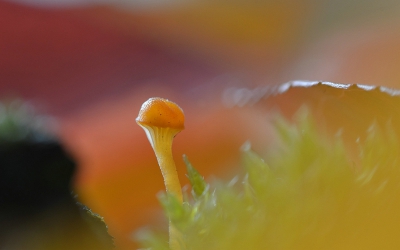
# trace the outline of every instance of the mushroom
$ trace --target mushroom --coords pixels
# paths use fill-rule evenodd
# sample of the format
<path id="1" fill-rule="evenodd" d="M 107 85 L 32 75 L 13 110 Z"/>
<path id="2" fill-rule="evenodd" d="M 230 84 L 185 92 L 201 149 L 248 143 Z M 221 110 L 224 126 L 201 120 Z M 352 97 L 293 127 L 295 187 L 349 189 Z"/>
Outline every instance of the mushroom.
<path id="1" fill-rule="evenodd" d="M 167 193 L 173 194 L 181 202 L 183 201 L 181 188 L 172 154 L 172 145 L 173 139 L 178 133 L 184 129 L 184 120 L 185 118 L 182 109 L 176 104 L 166 99 L 160 98 L 151 98 L 143 103 L 136 121 L 145 131 L 147 136 L 154 151 L 164 179 Z"/>
<path id="2" fill-rule="evenodd" d="M 175 196 L 181 204 L 183 201 L 182 192 L 172 153 L 172 145 L 173 139 L 178 133 L 184 129 L 184 120 L 185 118 L 182 109 L 176 104 L 166 99 L 155 97 L 157 98 L 151 98 L 143 103 L 136 121 L 145 131 L 147 136 L 154 151 L 160 168 L 162 173 L 167 193 Z M 169 231 L 170 237 L 169 243 L 172 250 L 180 249 L 180 245 L 181 237 L 180 232 L 170 223 Z"/>

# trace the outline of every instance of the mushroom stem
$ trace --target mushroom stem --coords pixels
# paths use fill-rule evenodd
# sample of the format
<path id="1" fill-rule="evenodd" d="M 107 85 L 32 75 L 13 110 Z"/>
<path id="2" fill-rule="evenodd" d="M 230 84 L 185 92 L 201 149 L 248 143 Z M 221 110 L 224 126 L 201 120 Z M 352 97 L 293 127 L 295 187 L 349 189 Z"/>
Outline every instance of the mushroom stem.
<path id="1" fill-rule="evenodd" d="M 174 136 L 180 131 L 174 131 L 173 129 L 169 128 L 156 127 L 152 128 L 147 127 L 145 130 L 151 144 L 155 153 L 159 166 L 162 173 L 167 193 L 174 195 L 179 201 L 181 204 L 183 201 L 183 197 L 181 187 L 176 168 L 172 153 L 172 144 Z M 180 244 L 182 241 L 182 236 L 180 232 L 174 226 L 170 220 L 169 223 L 169 245 L 171 250 L 177 250 L 181 249 Z"/>
<path id="2" fill-rule="evenodd" d="M 168 128 L 157 127 L 151 128 L 147 127 L 147 131 L 149 132 L 152 139 L 149 139 L 155 153 L 160 169 L 162 173 L 167 193 L 175 195 L 178 200 L 182 203 L 183 199 L 181 187 L 176 168 L 172 153 L 172 144 L 174 136 L 180 131 L 174 131 L 174 129 Z"/>

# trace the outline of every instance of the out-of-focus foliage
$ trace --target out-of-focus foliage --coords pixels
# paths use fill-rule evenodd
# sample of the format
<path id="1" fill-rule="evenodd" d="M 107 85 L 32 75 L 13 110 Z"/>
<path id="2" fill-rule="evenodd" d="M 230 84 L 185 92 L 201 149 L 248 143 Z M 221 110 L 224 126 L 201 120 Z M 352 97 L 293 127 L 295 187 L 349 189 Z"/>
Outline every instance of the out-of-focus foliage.
<path id="1" fill-rule="evenodd" d="M 76 168 L 76 163 L 60 142 L 49 130 L 49 120 L 46 116 L 38 115 L 30 104 L 21 100 L 13 100 L 9 102 L 0 102 L 0 249 L 22 249 L 39 250 L 55 249 L 59 250 L 66 249 L 88 249 L 104 250 L 113 248 L 113 240 L 107 231 L 107 227 L 102 218 L 83 205 L 76 202 L 71 186 L 72 181 Z"/>
<path id="2" fill-rule="evenodd" d="M 7 102 L 0 102 L 0 143 L 6 143 L 22 141 L 32 141 L 30 142 L 47 140 L 52 137 L 50 133 L 46 132 L 46 127 L 48 128 L 50 122 L 50 118 L 44 115 L 40 116 L 36 114 L 34 107 L 32 105 L 21 100 L 11 100 Z"/>
<path id="3" fill-rule="evenodd" d="M 177 228 L 182 232 L 187 249 L 394 249 L 400 247 L 400 240 L 397 236 L 400 228 L 399 217 L 400 202 L 397 198 L 400 188 L 399 144 L 389 123 L 385 128 L 372 124 L 365 142 L 359 144 L 359 165 L 349 158 L 339 135 L 333 143 L 318 132 L 311 118 L 302 113 L 297 118 L 294 126 L 281 119 L 277 119 L 276 130 L 280 137 L 281 143 L 277 150 L 271 153 L 264 159 L 250 149 L 249 144 L 243 147 L 242 157 L 245 173 L 236 177 L 230 182 L 218 181 L 211 184 L 204 183 L 195 171 L 189 174 L 194 194 L 181 205 L 172 197 L 160 196 L 166 213 Z M 144 247 L 155 249 L 168 249 L 167 234 L 154 233 L 141 231 L 138 235 Z"/>

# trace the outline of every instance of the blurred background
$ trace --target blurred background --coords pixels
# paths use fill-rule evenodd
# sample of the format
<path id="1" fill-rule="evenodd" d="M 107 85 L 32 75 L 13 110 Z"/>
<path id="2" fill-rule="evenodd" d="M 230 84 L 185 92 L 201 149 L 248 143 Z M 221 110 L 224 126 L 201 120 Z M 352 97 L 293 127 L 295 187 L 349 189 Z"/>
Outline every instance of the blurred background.
<path id="1" fill-rule="evenodd" d="M 262 152 L 275 135 L 269 133 L 269 123 L 265 111 L 254 106 L 240 108 L 241 102 L 247 103 L 246 93 L 263 95 L 268 86 L 275 86 L 291 80 L 316 80 L 346 83 L 358 83 L 400 88 L 400 2 L 395 0 L 367 1 L 343 0 L 225 1 L 191 0 L 16 0 L 0 2 L 0 92 L 3 98 L 21 97 L 32 102 L 44 112 L 57 118 L 58 134 L 79 163 L 79 170 L 74 183 L 79 199 L 97 213 L 103 216 L 118 249 L 135 249 L 133 232 L 160 217 L 156 194 L 164 188 L 155 157 L 143 131 L 135 122 L 141 104 L 151 96 L 160 96 L 177 102 L 186 113 L 186 129 L 177 136 L 174 143 L 174 153 L 182 183 L 187 183 L 181 156 L 184 152 L 203 175 L 229 176 L 229 169 L 240 164 L 239 147 L 249 139 L 255 149 Z M 291 98 L 280 100 L 291 103 Z"/>

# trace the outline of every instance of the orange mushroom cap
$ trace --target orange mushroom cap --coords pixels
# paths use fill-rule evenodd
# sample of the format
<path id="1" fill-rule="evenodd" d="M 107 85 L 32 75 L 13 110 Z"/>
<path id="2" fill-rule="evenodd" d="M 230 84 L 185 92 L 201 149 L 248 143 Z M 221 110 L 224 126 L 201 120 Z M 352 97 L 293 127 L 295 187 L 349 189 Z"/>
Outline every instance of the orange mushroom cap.
<path id="1" fill-rule="evenodd" d="M 149 99 L 142 105 L 137 118 L 136 117 L 136 121 L 139 125 L 146 126 L 165 127 L 172 128 L 178 130 L 183 130 L 185 117 L 182 109 L 175 103 L 163 98 L 155 97 Z"/>

